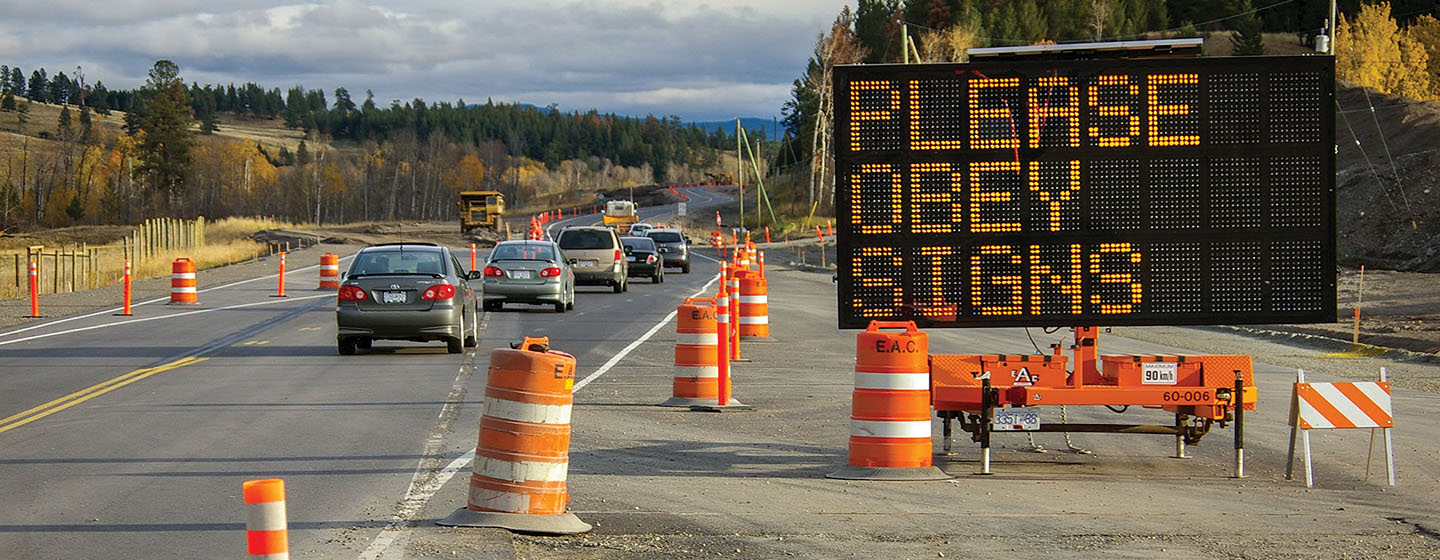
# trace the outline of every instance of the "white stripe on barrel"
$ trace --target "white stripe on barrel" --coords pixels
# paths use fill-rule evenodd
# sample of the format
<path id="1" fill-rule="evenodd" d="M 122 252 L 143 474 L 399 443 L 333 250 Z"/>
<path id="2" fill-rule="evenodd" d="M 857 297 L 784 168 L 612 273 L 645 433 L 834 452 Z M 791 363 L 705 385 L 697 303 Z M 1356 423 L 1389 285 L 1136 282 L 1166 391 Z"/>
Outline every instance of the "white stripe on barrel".
<path id="1" fill-rule="evenodd" d="M 930 378 L 929 373 L 874 373 L 854 372 L 854 388 L 859 389 L 890 390 L 905 390 L 928 391 L 930 387 Z"/>
<path id="2" fill-rule="evenodd" d="M 713 333 L 676 333 L 676 344 L 681 345 L 708 346 L 712 346 L 718 344 L 718 334 Z"/>
<path id="3" fill-rule="evenodd" d="M 551 405 L 527 403 L 490 397 L 486 397 L 482 411 L 482 415 L 511 421 L 547 424 L 569 424 L 571 415 L 571 405 Z"/>
<path id="4" fill-rule="evenodd" d="M 473 470 L 474 474 L 497 480 L 505 480 L 518 483 L 523 482 L 562 482 L 566 480 L 568 468 L 568 462 L 561 462 L 557 463 L 533 461 L 523 461 L 515 462 L 478 455 L 474 459 Z"/>
<path id="5" fill-rule="evenodd" d="M 929 420 L 921 421 L 868 421 L 851 419 L 851 435 L 863 437 L 906 438 L 931 438 L 931 424 Z"/>

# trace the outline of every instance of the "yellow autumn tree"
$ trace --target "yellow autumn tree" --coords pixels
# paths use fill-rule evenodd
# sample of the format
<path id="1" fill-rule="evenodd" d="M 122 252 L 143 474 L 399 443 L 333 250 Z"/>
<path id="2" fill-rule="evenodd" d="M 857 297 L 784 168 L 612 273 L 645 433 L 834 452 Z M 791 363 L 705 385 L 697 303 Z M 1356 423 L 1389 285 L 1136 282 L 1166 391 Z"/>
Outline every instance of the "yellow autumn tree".
<path id="1" fill-rule="evenodd" d="M 1422 46 L 1426 51 L 1428 58 L 1427 72 L 1431 83 L 1431 99 L 1440 98 L 1440 20 L 1427 14 L 1419 17 L 1406 31 L 1407 35 L 1416 43 Z"/>
<path id="2" fill-rule="evenodd" d="M 1353 23 L 1342 15 L 1337 24 L 1335 44 L 1337 78 L 1386 93 L 1419 100 L 1432 100 L 1434 93 L 1429 68 L 1429 57 L 1424 46 L 1408 33 L 1402 32 L 1394 19 L 1388 1 L 1375 4 L 1362 5 Z"/>

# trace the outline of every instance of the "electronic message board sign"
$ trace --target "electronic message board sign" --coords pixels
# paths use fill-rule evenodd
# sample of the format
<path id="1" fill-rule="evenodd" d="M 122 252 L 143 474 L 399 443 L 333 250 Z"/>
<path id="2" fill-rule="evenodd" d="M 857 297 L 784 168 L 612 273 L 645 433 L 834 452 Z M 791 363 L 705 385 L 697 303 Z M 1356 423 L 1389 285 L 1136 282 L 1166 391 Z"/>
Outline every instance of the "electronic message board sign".
<path id="1" fill-rule="evenodd" d="M 840 66 L 834 71 L 839 327 L 862 328 L 872 320 L 908 319 L 929 327 L 1232 324 L 1335 321 L 1334 67 L 1331 56 L 1005 61 L 959 64 Z"/>

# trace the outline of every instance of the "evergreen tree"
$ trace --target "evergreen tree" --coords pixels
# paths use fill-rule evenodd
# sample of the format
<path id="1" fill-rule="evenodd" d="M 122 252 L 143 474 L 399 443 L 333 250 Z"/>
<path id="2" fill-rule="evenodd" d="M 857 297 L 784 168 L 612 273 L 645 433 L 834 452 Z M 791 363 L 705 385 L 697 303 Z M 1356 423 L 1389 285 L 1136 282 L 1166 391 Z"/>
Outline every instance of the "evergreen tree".
<path id="1" fill-rule="evenodd" d="M 140 144 L 141 172 L 149 179 L 151 188 L 170 196 L 172 202 L 183 192 L 190 160 L 192 114 L 188 103 L 186 88 L 179 76 L 179 66 L 168 60 L 159 60 L 154 64 L 142 89 L 145 103 L 139 126 L 146 132 Z"/>
<path id="2" fill-rule="evenodd" d="M 28 92 L 27 97 L 32 101 L 36 101 L 43 102 L 47 101 L 48 78 L 45 69 L 41 68 L 32 72 L 28 87 Z"/>
<path id="3" fill-rule="evenodd" d="M 1261 20 L 1254 14 L 1249 14 L 1233 20 L 1233 30 L 1230 38 L 1236 56 L 1256 56 L 1264 54 L 1262 27 Z M 1252 10 L 1249 0 L 1247 0 L 1239 7 L 1243 12 Z"/>
<path id="4" fill-rule="evenodd" d="M 292 129 L 300 127 L 306 110 L 306 101 L 301 87 L 296 86 L 289 89 L 285 99 L 284 108 L 284 118 L 285 126 Z"/>
<path id="5" fill-rule="evenodd" d="M 80 132 L 80 139 L 82 143 L 89 144 L 94 140 L 93 120 L 92 119 L 91 108 L 87 105 L 82 105 L 80 112 L 79 120 Z"/>
<path id="6" fill-rule="evenodd" d="M 63 105 L 70 103 L 71 91 L 72 87 L 70 81 L 64 72 L 60 72 L 49 82 L 47 98 L 50 102 Z"/>
<path id="7" fill-rule="evenodd" d="M 63 141 L 72 138 L 73 133 L 72 122 L 72 116 L 68 105 L 63 105 L 58 117 L 57 130 L 57 134 Z"/>
<path id="8" fill-rule="evenodd" d="M 16 103 L 13 92 L 7 89 L 0 98 L 0 110 L 7 111 L 12 111 L 16 110 Z"/>
<path id="9" fill-rule="evenodd" d="M 855 33 L 868 54 L 864 62 L 869 63 L 893 62 L 901 60 L 898 38 L 899 32 L 894 17 L 900 9 L 899 0 L 859 0 L 855 22 Z"/>
<path id="10" fill-rule="evenodd" d="M 11 91 L 10 82 L 10 69 L 8 65 L 0 65 L 0 93 L 6 93 Z"/>
<path id="11" fill-rule="evenodd" d="M 9 78 L 10 88 L 13 92 L 23 95 L 25 88 L 25 81 L 23 72 L 20 67 L 16 66 L 16 67 L 11 68 Z"/>
<path id="12" fill-rule="evenodd" d="M 339 87 L 334 91 L 335 99 L 335 103 L 334 108 L 343 113 L 353 112 L 356 108 L 347 89 L 343 87 Z"/>

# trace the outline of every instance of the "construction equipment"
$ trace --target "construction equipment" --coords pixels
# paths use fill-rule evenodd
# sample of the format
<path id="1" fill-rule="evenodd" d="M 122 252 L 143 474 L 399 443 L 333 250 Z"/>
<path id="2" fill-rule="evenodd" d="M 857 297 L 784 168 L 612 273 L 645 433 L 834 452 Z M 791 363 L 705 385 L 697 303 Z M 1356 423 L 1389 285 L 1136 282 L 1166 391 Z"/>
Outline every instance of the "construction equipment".
<path id="1" fill-rule="evenodd" d="M 505 212 L 505 205 L 504 196 L 497 191 L 461 191 L 459 195 L 461 234 L 470 234 L 474 229 L 487 228 L 501 233 L 505 226 L 502 218 Z"/>
<path id="2" fill-rule="evenodd" d="M 635 204 L 628 200 L 611 200 L 606 202 L 605 213 L 603 220 L 604 226 L 616 228 L 621 235 L 628 234 L 631 225 L 639 222 Z"/>

